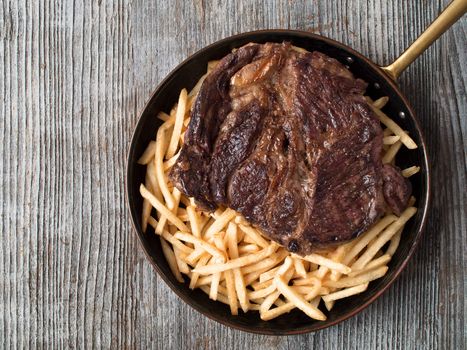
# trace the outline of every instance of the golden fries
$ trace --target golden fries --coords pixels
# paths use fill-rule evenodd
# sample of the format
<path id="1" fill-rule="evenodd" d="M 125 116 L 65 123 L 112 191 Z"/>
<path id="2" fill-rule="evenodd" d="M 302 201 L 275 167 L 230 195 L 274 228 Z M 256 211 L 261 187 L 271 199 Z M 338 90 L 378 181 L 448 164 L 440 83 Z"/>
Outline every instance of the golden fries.
<path id="1" fill-rule="evenodd" d="M 373 107 L 378 109 L 382 109 L 387 103 L 389 100 L 390 99 L 386 96 L 384 96 L 378 99 L 373 102 Z"/>
<path id="2" fill-rule="evenodd" d="M 163 253 L 167 261 L 172 272 L 176 278 L 179 282 L 184 282 L 183 277 L 182 277 L 177 264 L 175 255 L 172 249 L 169 245 L 165 240 L 164 238 L 160 237 L 160 240 L 162 248 Z"/>
<path id="3" fill-rule="evenodd" d="M 351 272 L 351 268 L 345 265 L 327 258 L 322 256 L 318 254 L 311 254 L 304 257 L 303 258 L 303 259 L 316 264 L 327 267 L 329 269 L 334 270 L 340 272 L 344 274 L 348 274 Z"/>
<path id="4" fill-rule="evenodd" d="M 418 166 L 413 166 L 408 168 L 407 168 L 403 170 L 401 172 L 404 177 L 409 177 L 413 175 L 414 175 L 420 171 L 420 167 Z"/>
<path id="5" fill-rule="evenodd" d="M 206 73 L 189 93 L 184 89 L 180 93 L 178 102 L 169 115 L 162 111 L 156 116 L 164 122 L 157 132 L 156 140 L 150 142 L 137 163 L 147 166 L 145 183 L 140 185 L 140 193 L 143 198 L 142 221 L 143 232 L 152 227 L 159 235 L 163 253 L 172 272 L 178 281 L 183 282 L 182 273 L 189 278 L 189 289 L 201 288 L 212 299 L 228 305 L 232 314 L 237 315 L 240 307 L 243 312 L 258 310 L 262 320 L 269 320 L 297 308 L 313 319 L 325 320 L 327 316 L 317 307 L 322 299 L 327 310 L 331 310 L 336 301 L 365 291 L 371 281 L 384 276 L 388 269 L 387 265 L 399 245 L 404 225 L 416 212 L 413 199 L 400 217 L 390 214 L 385 216 L 366 232 L 351 242 L 335 247 L 324 252 L 316 253 L 303 257 L 291 253 L 265 237 L 258 229 L 252 226 L 238 213 L 231 209 L 218 208 L 214 213 L 207 213 L 200 210 L 192 198 L 188 198 L 168 181 L 168 173 L 177 160 L 189 120 L 189 110 L 194 103 L 202 84 L 208 73 Z M 367 99 L 385 126 L 383 142 L 387 150 L 383 156 L 383 163 L 392 163 L 402 144 L 411 149 L 417 146 L 406 132 L 379 110 L 389 101 L 386 96 L 374 101 Z M 414 166 L 402 171 L 403 176 L 408 177 L 420 172 L 420 167 Z M 213 68 L 218 62 L 209 62 L 209 69 Z M 386 251 L 381 250 L 386 244 L 390 244 Z M 151 215 L 153 207 L 156 211 Z"/>
<path id="6" fill-rule="evenodd" d="M 311 318 L 319 320 L 326 320 L 326 316 L 318 309 L 314 307 L 306 301 L 304 297 L 303 297 L 293 289 L 287 285 L 282 276 L 275 277 L 275 284 L 278 290 L 297 307 L 307 314 Z"/>
<path id="7" fill-rule="evenodd" d="M 376 114 L 379 118 L 382 123 L 390 129 L 392 130 L 395 135 L 399 136 L 402 143 L 409 149 L 416 149 L 417 147 L 416 143 L 414 142 L 406 132 L 391 119 L 384 113 L 379 109 L 373 106 L 373 109 Z"/>
<path id="8" fill-rule="evenodd" d="M 204 275 L 218 272 L 222 272 L 228 270 L 248 265 L 259 261 L 267 257 L 274 252 L 274 251 L 279 246 L 272 244 L 267 248 L 265 248 L 257 254 L 251 254 L 235 259 L 233 259 L 226 263 L 214 265 L 214 264 L 201 267 L 193 270 L 193 271 Z"/>
<path id="9" fill-rule="evenodd" d="M 168 148 L 167 147 L 166 158 L 169 159 L 174 156 L 177 150 L 179 141 L 180 141 L 180 136 L 182 131 L 183 121 L 185 117 L 186 111 L 187 97 L 187 93 L 186 89 L 182 89 L 180 94 L 176 112 L 174 128 L 172 134 Z"/>
<path id="10" fill-rule="evenodd" d="M 375 255 L 383 246 L 387 242 L 395 235 L 400 228 L 404 226 L 407 221 L 416 213 L 417 209 L 414 207 L 409 207 L 402 213 L 400 217 L 378 236 L 379 237 L 370 244 L 366 250 L 360 257 L 352 266 L 353 269 L 356 270 L 363 268 Z"/>
<path id="11" fill-rule="evenodd" d="M 344 289 L 341 290 L 337 292 L 326 295 L 322 297 L 323 301 L 326 303 L 330 301 L 334 301 L 340 299 L 360 293 L 366 290 L 368 286 L 368 282 L 357 286 Z"/>
<path id="12" fill-rule="evenodd" d="M 387 265 L 382 267 L 375 269 L 363 274 L 359 275 L 355 277 L 347 277 L 343 278 L 338 281 L 325 281 L 324 285 L 328 287 L 335 288 L 340 288 L 351 287 L 366 283 L 381 277 L 384 276 L 388 269 Z"/>
<path id="13" fill-rule="evenodd" d="M 397 141 L 393 144 L 392 144 L 388 150 L 384 155 L 382 159 L 383 164 L 386 164 L 391 163 L 400 149 L 402 145 L 402 143 L 401 141 Z"/>
<path id="14" fill-rule="evenodd" d="M 138 164 L 145 165 L 146 165 L 154 158 L 156 149 L 156 142 L 151 140 L 143 154 L 138 161 Z"/>

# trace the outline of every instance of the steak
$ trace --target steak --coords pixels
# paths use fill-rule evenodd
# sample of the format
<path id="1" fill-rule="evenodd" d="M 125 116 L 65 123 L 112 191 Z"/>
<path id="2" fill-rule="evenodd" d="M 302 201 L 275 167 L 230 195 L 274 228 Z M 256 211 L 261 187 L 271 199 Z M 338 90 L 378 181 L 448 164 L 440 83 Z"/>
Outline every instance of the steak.
<path id="1" fill-rule="evenodd" d="M 250 43 L 236 50 L 222 59 L 204 81 L 191 112 L 191 118 L 180 155 L 170 174 L 170 179 L 178 189 L 195 200 L 201 208 L 212 211 L 219 206 L 232 207 L 271 239 L 286 247 L 289 251 L 304 255 L 327 246 L 351 240 L 367 230 L 384 212 L 388 205 L 398 214 L 407 204 L 410 189 L 398 170 L 389 165 L 382 165 L 382 130 L 379 120 L 363 96 L 367 85 L 362 79 L 355 79 L 350 71 L 337 61 L 319 52 L 308 52 L 294 48 L 290 43 Z"/>

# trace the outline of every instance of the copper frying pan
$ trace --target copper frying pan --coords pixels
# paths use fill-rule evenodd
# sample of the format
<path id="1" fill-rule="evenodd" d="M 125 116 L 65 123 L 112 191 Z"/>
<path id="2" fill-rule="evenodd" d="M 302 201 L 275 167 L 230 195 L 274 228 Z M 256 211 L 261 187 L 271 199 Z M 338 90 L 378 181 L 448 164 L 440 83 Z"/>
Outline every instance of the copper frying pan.
<path id="1" fill-rule="evenodd" d="M 397 85 L 396 80 L 405 69 L 445 31 L 467 11 L 467 0 L 455 0 L 445 10 L 409 48 L 389 66 L 381 67 L 349 47 L 327 38 L 306 32 L 290 30 L 264 30 L 240 34 L 219 41 L 199 51 L 177 66 L 157 87 L 142 112 L 134 133 L 129 151 L 127 167 L 127 197 L 134 227 L 141 244 L 150 262 L 161 277 L 178 296 L 201 313 L 225 325 L 250 332 L 265 334 L 284 335 L 304 333 L 325 328 L 340 322 L 358 313 L 382 294 L 394 281 L 406 265 L 412 255 L 421 236 L 427 217 L 430 195 L 430 172 L 426 146 L 418 120 L 409 103 Z M 142 200 L 139 193 L 139 185 L 144 182 L 145 167 L 137 165 L 137 161 L 149 141 L 153 139 L 160 124 L 154 116 L 158 111 L 168 111 L 177 99 L 179 91 L 183 88 L 191 89 L 205 70 L 208 61 L 222 58 L 234 48 L 250 42 L 269 42 L 289 41 L 310 51 L 317 50 L 337 59 L 348 66 L 352 73 L 370 83 L 366 93 L 374 99 L 383 96 L 389 96 L 389 102 L 383 110 L 408 131 L 419 147 L 415 150 L 404 150 L 398 157 L 398 165 L 402 168 L 417 164 L 421 167 L 421 172 L 411 178 L 418 209 L 416 216 L 410 220 L 404 231 L 403 239 L 390 264 L 388 273 L 382 278 L 371 283 L 369 289 L 364 293 L 341 302 L 337 302 L 326 321 L 321 322 L 312 320 L 299 311 L 293 311 L 276 319 L 265 322 L 254 312 L 232 316 L 227 306 L 211 300 L 201 291 L 193 291 L 188 288 L 188 283 L 182 284 L 176 281 L 163 256 L 159 240 L 153 234 L 141 232 L 141 216 Z"/>

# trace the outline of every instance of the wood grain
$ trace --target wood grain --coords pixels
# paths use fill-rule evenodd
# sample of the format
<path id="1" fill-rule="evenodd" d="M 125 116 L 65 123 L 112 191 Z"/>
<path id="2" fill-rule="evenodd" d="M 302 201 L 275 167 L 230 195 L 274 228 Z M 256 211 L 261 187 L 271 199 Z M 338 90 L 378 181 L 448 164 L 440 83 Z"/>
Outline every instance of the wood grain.
<path id="1" fill-rule="evenodd" d="M 294 28 L 313 31 L 346 43 L 379 63 L 389 63 L 426 27 L 447 4 L 447 0 L 420 1 L 346 0 L 329 1 L 281 0 L 186 1 L 114 0 L 77 1 L 65 0 L 0 0 L 0 237 L 0 348 L 68 348 L 257 349 L 466 349 L 466 264 L 465 243 L 467 239 L 466 152 L 467 113 L 466 88 L 467 70 L 466 19 L 462 19 L 406 71 L 399 82 L 421 120 L 431 155 L 433 170 L 433 199 L 431 215 L 422 243 L 407 269 L 387 293 L 362 313 L 338 326 L 313 334 L 290 337 L 275 337 L 252 335 L 229 329 L 209 320 L 181 302 L 155 274 L 146 260 L 132 231 L 124 197 L 125 157 L 138 114 L 153 89 L 174 66 L 193 52 L 214 41 L 232 34 L 262 28 Z"/>

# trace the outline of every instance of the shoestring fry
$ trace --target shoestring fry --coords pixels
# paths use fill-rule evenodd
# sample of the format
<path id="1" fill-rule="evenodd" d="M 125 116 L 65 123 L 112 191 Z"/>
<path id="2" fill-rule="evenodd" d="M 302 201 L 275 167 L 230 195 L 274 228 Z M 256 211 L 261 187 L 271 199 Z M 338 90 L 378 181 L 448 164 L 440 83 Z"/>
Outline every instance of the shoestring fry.
<path id="1" fill-rule="evenodd" d="M 188 198 L 170 183 L 168 175 L 179 154 L 190 117 L 190 110 L 204 79 L 218 62 L 213 61 L 208 63 L 208 71 L 189 93 L 184 88 L 180 93 L 178 102 L 168 114 L 161 112 L 156 116 L 163 122 L 156 135 L 156 139 L 150 142 L 137 163 L 147 166 L 146 180 L 139 188 L 143 198 L 142 227 L 146 233 L 159 235 L 163 253 L 172 272 L 178 281 L 188 283 L 191 289 L 199 288 L 212 299 L 228 305 L 232 314 L 237 315 L 240 310 L 244 312 L 259 312 L 262 320 L 270 320 L 297 308 L 313 319 L 326 320 L 326 314 L 320 307 L 321 301 L 329 312 L 335 301 L 364 292 L 371 281 L 382 277 L 387 273 L 388 265 L 400 241 L 405 223 L 416 213 L 415 198 L 411 197 L 408 208 L 398 217 L 392 213 L 387 213 L 366 232 L 350 242 L 303 257 L 289 252 L 263 235 L 258 229 L 248 223 L 240 214 L 229 208 L 219 208 L 213 214 L 199 209 L 192 198 Z M 412 149 L 418 147 L 408 134 L 381 110 L 388 101 L 387 96 L 374 101 L 366 97 L 385 129 L 383 131 L 383 163 L 394 164 L 397 153 L 402 146 Z M 420 171 L 420 167 L 412 166 L 402 171 L 403 176 L 409 177 Z"/>

